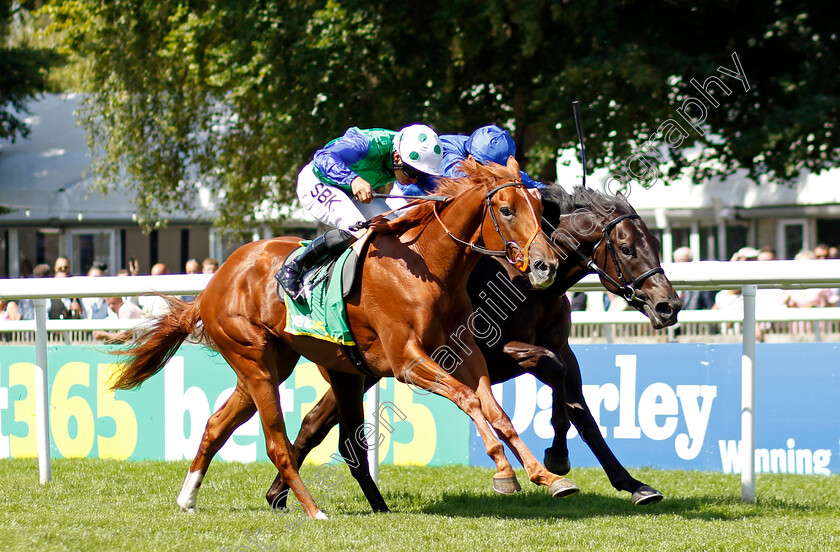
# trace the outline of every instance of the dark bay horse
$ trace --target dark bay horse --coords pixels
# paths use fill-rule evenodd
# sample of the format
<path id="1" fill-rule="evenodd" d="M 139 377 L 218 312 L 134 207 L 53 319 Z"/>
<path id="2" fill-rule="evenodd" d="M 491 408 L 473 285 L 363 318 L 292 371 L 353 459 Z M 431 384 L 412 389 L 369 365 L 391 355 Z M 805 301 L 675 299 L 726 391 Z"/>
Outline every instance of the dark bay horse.
<path id="1" fill-rule="evenodd" d="M 473 310 L 465 287 L 470 273 L 483 252 L 510 258 L 536 288 L 551 285 L 559 260 L 540 230 L 541 203 L 520 185 L 518 164 L 511 158 L 507 167 L 466 164 L 467 178 L 444 181 L 440 194 L 451 198 L 443 204 L 423 203 L 374 234 L 364 250 L 360 276 L 346 300 L 348 321 L 367 370 L 376 376 L 407 380 L 448 398 L 472 418 L 497 469 L 493 485 L 506 492 L 519 485 L 496 434 L 514 450 L 533 483 L 549 486 L 552 495 L 563 496 L 579 491 L 570 481 L 547 470 L 524 444 L 492 394 L 483 356 L 473 354 L 449 373 L 432 360 L 433 351 L 446 345 L 447 337 L 466 325 Z M 204 291 L 192 303 L 170 300 L 171 312 L 160 317 L 123 352 L 127 361 L 111 386 L 115 389 L 134 388 L 159 371 L 187 337 L 196 332 L 221 353 L 237 374 L 237 387 L 222 407 L 211 417 L 177 502 L 182 509 L 194 512 L 197 492 L 212 457 L 236 427 L 259 411 L 269 456 L 309 518 L 326 519 L 301 480 L 279 402 L 278 386 L 289 376 L 302 355 L 324 368 L 334 390 L 342 428 L 356 428 L 362 424 L 363 372 L 351 362 L 341 345 L 285 332 L 286 308 L 277 297 L 274 277 L 286 256 L 298 246 L 298 238 L 285 237 L 251 243 L 237 249 L 216 273 Z M 352 472 L 376 510 L 388 510 L 371 478 L 362 447 L 349 439 L 342 439 L 342 455 L 365 458 Z M 463 335 L 463 344 L 476 345 L 472 335 Z M 541 254 L 528 258 L 531 247 Z"/>
<path id="2" fill-rule="evenodd" d="M 675 290 L 661 271 L 658 242 L 623 196 L 610 197 L 579 186 L 569 195 L 558 186 L 550 186 L 542 190 L 544 208 L 543 229 L 552 237 L 562 259 L 557 278 L 548 290 L 534 290 L 507 264 L 488 258 L 481 259 L 470 276 L 468 288 L 474 307 L 498 314 L 495 318 L 502 335 L 491 347 L 481 340 L 477 341 L 487 363 L 491 382 L 499 383 L 528 372 L 553 389 L 552 425 L 555 432 L 553 443 L 545 452 L 545 466 L 555 473 L 565 476 L 570 470 L 566 437 L 571 422 L 602 465 L 611 483 L 617 490 L 630 492 L 632 502 L 638 506 L 662 500 L 662 493 L 632 477 L 616 458 L 605 441 L 583 396 L 580 368 L 568 341 L 571 327 L 571 308 L 565 292 L 588 273 L 598 272 L 606 289 L 626 298 L 631 305 L 648 316 L 654 328 L 659 329 L 674 324 L 681 305 Z M 294 444 L 298 463 L 302 463 L 307 454 L 323 440 L 338 420 L 334 393 L 330 389 L 305 417 Z M 497 299 L 491 304 L 489 288 L 499 277 L 507 278 L 520 292 L 508 305 Z M 270 504 L 281 507 L 285 504 L 284 481 L 278 476 L 266 496 Z M 365 390 L 373 385 L 378 379 L 366 377 Z"/>

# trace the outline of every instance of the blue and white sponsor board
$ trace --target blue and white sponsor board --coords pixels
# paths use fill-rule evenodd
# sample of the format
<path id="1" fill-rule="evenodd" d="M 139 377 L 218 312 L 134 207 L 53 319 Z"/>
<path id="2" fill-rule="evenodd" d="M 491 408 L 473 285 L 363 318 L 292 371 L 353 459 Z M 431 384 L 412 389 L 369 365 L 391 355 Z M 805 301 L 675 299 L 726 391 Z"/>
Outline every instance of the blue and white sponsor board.
<path id="1" fill-rule="evenodd" d="M 614 454 L 625 466 L 707 470 L 734 473 L 740 472 L 741 344 L 653 344 L 649 345 L 590 345 L 573 347 L 581 366 L 586 400 Z M 115 367 L 106 347 L 58 346 L 48 348 L 49 370 L 51 449 L 54 456 L 135 459 L 170 459 L 193 458 L 209 415 L 229 397 L 236 377 L 220 356 L 199 346 L 182 346 L 164 370 L 135 391 L 110 391 L 106 384 Z M 756 368 L 756 472 L 815 474 L 840 473 L 840 343 L 798 343 L 794 344 L 758 344 Z M 384 379 L 381 394 L 380 462 L 427 465 L 456 464 L 493 466 L 469 418 L 448 400 Z M 0 458 L 35 456 L 36 451 L 34 347 L 0 346 Z M 554 437 L 551 422 L 552 391 L 529 374 L 493 388 L 527 445 L 540 459 Z M 295 435 L 303 413 L 307 412 L 328 388 L 312 364 L 304 361 L 279 390 L 289 433 Z M 267 460 L 261 426 L 255 417 L 241 427 L 218 455 L 224 460 L 249 461 Z M 598 466 L 597 460 L 572 427 L 568 439 L 572 466 Z M 308 458 L 317 464 L 334 460 L 338 437 L 336 430 Z"/>
<path id="2" fill-rule="evenodd" d="M 741 344 L 652 344 L 648 345 L 582 345 L 572 347 L 581 366 L 584 396 L 609 446 L 624 466 L 651 466 L 657 468 L 740 472 L 741 362 Z M 756 363 L 756 471 L 807 474 L 840 474 L 840 343 L 795 343 L 791 344 L 758 344 Z M 494 392 L 527 445 L 539 459 L 555 437 L 551 422 L 552 390 L 528 374 L 494 387 Z M 598 466 L 598 461 L 572 427 L 567 436 L 572 467 Z M 471 432 L 470 464 L 493 466 L 474 428 Z"/>

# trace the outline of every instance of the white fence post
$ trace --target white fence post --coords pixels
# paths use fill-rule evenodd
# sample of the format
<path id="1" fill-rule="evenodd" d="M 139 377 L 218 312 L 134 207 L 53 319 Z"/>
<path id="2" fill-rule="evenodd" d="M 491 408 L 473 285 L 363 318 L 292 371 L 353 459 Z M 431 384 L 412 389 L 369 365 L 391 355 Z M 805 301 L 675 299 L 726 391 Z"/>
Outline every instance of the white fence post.
<path id="1" fill-rule="evenodd" d="M 49 407 L 47 351 L 46 312 L 46 299 L 35 299 L 36 343 L 36 374 L 35 383 L 36 405 L 36 419 L 40 483 L 45 484 L 51 482 L 51 473 Z"/>
<path id="2" fill-rule="evenodd" d="M 755 370 L 756 348 L 756 285 L 742 285 L 742 292 L 744 307 L 744 318 L 742 331 L 743 341 L 742 370 L 742 399 L 741 422 L 741 474 L 742 500 L 746 502 L 755 502 Z"/>
<path id="3" fill-rule="evenodd" d="M 368 391 L 367 401 L 370 414 L 370 419 L 369 423 L 373 425 L 372 435 L 373 443 L 368 442 L 368 459 L 371 476 L 375 484 L 379 484 L 379 457 L 378 453 L 379 449 L 379 412 L 380 388 L 378 380 Z"/>
<path id="4" fill-rule="evenodd" d="M 741 446 L 742 456 L 742 499 L 749 502 L 755 501 L 755 334 L 756 327 L 755 296 L 757 288 L 792 288 L 835 287 L 840 281 L 840 260 L 816 260 L 812 261 L 773 261 L 773 270 L 768 270 L 763 263 L 737 263 L 709 261 L 665 265 L 666 274 L 678 289 L 731 289 L 741 285 L 744 299 L 743 325 Z M 196 294 L 203 290 L 212 275 L 168 275 L 164 276 L 137 276 L 130 278 L 106 278 L 79 277 L 51 280 L 48 287 L 37 279 L 0 279 L 0 299 L 13 299 L 31 298 L 36 300 L 36 398 L 39 463 L 42 484 L 51 480 L 49 450 L 49 405 L 46 348 L 46 307 L 44 298 L 120 296 L 141 294 L 153 291 L 172 295 Z M 619 324 L 645 322 L 643 316 L 636 312 L 596 313 L 574 312 L 574 323 L 596 323 Z M 783 315 L 762 316 L 762 320 L 811 320 L 840 320 L 840 308 L 822 309 L 792 309 Z M 373 450 L 369 451 L 372 477 L 378 482 L 378 429 L 379 389 L 376 385 L 368 398 L 375 434 Z M 684 320 L 706 323 L 720 321 L 731 322 L 740 319 L 719 311 L 689 311 L 682 315 Z M 50 321 L 51 331 L 66 331 L 70 328 L 97 329 L 99 321 L 56 321 Z M 590 275 L 572 289 L 578 291 L 602 290 L 597 275 Z M 26 322 L 0 322 L 0 331 L 33 331 Z M 588 319 L 597 314 L 597 319 Z"/>

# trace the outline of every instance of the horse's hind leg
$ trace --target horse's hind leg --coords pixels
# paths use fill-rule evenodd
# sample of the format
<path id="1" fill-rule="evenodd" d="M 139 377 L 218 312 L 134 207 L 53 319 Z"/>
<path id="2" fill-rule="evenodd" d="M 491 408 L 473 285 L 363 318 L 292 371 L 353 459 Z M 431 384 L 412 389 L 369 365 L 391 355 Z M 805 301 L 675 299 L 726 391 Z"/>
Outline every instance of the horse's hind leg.
<path id="1" fill-rule="evenodd" d="M 304 417 L 294 444 L 295 457 L 296 463 L 300 467 L 308 454 L 326 438 L 332 428 L 338 424 L 339 419 L 338 408 L 333 390 L 330 388 L 320 400 Z M 266 499 L 273 508 L 284 509 L 286 505 L 288 487 L 279 471 L 266 494 Z"/>
<path id="2" fill-rule="evenodd" d="M 291 348 L 276 341 L 264 343 L 265 336 L 255 327 L 237 327 L 232 325 L 225 330 L 216 331 L 210 336 L 219 351 L 233 368 L 244 385 L 259 413 L 266 440 L 266 452 L 286 482 L 290 484 L 302 510 L 309 517 L 315 519 L 326 519 L 326 515 L 321 511 L 301 480 L 291 444 L 287 437 L 285 424 L 280 404 L 278 387 L 291 373 L 299 357 Z"/>
<path id="3" fill-rule="evenodd" d="M 567 346 L 559 353 L 567 367 L 565 384 L 567 405 L 566 412 L 582 438 L 599 461 L 613 486 L 616 490 L 631 492 L 631 502 L 636 505 L 644 505 L 661 501 L 663 496 L 659 491 L 633 478 L 615 456 L 606 442 L 583 396 L 580 368 L 574 353 Z M 565 447 L 565 432 L 562 436 Z"/>
<path id="4" fill-rule="evenodd" d="M 378 488 L 371 477 L 367 451 L 366 434 L 364 422 L 363 395 L 364 391 L 363 384 L 364 376 L 335 372 L 329 373 L 331 387 L 335 393 L 339 414 L 339 451 L 372 508 L 375 512 L 387 512 L 388 508 Z"/>
<path id="5" fill-rule="evenodd" d="M 256 412 L 256 407 L 242 381 L 238 379 L 236 387 L 231 395 L 218 411 L 213 414 L 208 421 L 197 453 L 192 463 L 188 474 L 176 501 L 181 510 L 191 513 L 195 513 L 198 490 L 210 464 L 211 460 L 228 439 L 233 432 Z"/>
<path id="6" fill-rule="evenodd" d="M 306 415 L 303 420 L 294 444 L 296 463 L 301 467 L 305 459 L 314 448 L 321 444 L 333 427 L 339 423 L 339 413 L 335 392 L 331 386 L 321 399 Z M 285 508 L 287 493 L 283 492 L 289 488 L 278 473 L 266 495 L 266 501 L 275 508 Z M 365 377 L 364 382 L 363 392 L 369 390 L 381 378 Z M 376 508 L 367 493 L 365 493 L 373 509 Z M 342 450 L 340 454 L 346 454 Z"/>

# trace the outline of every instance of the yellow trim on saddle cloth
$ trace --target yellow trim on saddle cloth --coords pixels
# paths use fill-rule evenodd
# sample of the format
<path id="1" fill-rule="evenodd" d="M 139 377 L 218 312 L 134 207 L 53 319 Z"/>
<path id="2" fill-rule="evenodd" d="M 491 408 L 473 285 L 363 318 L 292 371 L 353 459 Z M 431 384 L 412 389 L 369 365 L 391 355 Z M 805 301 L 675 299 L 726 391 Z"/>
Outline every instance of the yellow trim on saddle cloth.
<path id="1" fill-rule="evenodd" d="M 318 268 L 313 278 L 317 282 L 306 299 L 295 301 L 284 293 L 284 300 L 287 314 L 285 332 L 294 335 L 304 335 L 333 343 L 344 345 L 355 345 L 347 317 L 342 290 L 341 273 L 344 263 L 351 252 L 348 248 L 336 261 L 331 270 L 336 277 L 328 276 L 329 265 Z M 295 250 L 290 255 L 297 255 L 299 250 Z"/>

